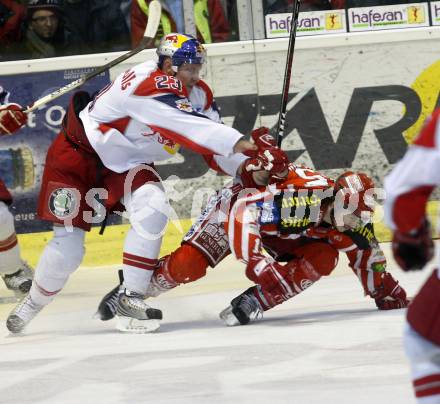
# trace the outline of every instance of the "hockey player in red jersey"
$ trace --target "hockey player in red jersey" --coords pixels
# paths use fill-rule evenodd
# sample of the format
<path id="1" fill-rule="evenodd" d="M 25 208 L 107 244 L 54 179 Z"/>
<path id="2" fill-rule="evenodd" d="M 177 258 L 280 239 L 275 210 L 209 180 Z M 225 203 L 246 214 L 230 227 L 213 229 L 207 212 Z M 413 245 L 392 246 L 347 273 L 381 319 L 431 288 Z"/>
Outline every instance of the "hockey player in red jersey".
<path id="1" fill-rule="evenodd" d="M 27 263 L 22 260 L 21 256 L 14 224 L 14 218 L 8 207 L 12 202 L 12 197 L 3 181 L 0 178 L 0 275 L 4 281 L 7 288 L 13 291 L 17 298 L 23 298 L 29 291 L 32 283 L 33 271 Z M 27 122 L 27 116 L 21 112 L 20 106 L 16 104 L 5 104 L 0 106 L 0 135 L 13 133 L 19 128 Z M 0 99 L 0 103 L 4 102 L 9 97 L 9 93 L 4 90 L 0 86 L 0 94 L 6 94 Z"/>
<path id="2" fill-rule="evenodd" d="M 156 296 L 182 283 L 188 283 L 205 275 L 208 265 L 213 267 L 232 251 L 238 259 L 247 264 L 246 275 L 257 284 L 233 300 L 230 306 L 220 314 L 227 325 L 247 324 L 259 314 L 300 293 L 323 276 L 330 274 L 337 264 L 339 252 L 345 252 L 349 259 L 350 266 L 359 279 L 366 294 L 374 299 L 377 307 L 382 310 L 396 309 L 406 307 L 408 303 L 405 292 L 386 270 L 386 260 L 374 236 L 373 227 L 371 223 L 373 182 L 366 174 L 347 172 L 334 181 L 303 166 L 289 165 L 285 154 L 274 146 L 274 140 L 265 130 L 261 129 L 253 132 L 253 138 L 262 151 L 258 157 L 246 160 L 241 168 L 242 185 L 238 184 L 225 188 L 210 202 L 200 218 L 186 236 L 181 246 L 176 251 L 162 259 L 152 278 L 147 295 Z M 102 319 L 112 318 L 112 302 L 116 289 L 103 298 L 98 310 Z M 263 255 L 262 248 L 269 252 L 270 256 Z M 229 216 L 224 228 L 222 222 Z"/>
<path id="3" fill-rule="evenodd" d="M 219 314 L 227 325 L 246 324 L 255 319 L 263 312 L 297 295 L 321 278 L 330 274 L 336 266 L 340 251 L 346 254 L 351 268 L 361 282 L 365 294 L 374 299 L 376 306 L 381 310 L 405 308 L 409 303 L 404 290 L 386 269 L 386 260 L 375 237 L 371 219 L 374 204 L 373 199 L 374 185 L 371 179 L 363 173 L 345 172 L 334 181 L 305 167 L 290 165 L 286 179 L 268 187 L 262 192 L 239 199 L 233 206 L 225 226 L 231 250 L 238 259 L 246 264 L 246 276 L 257 284 L 232 300 L 230 305 Z M 263 248 L 271 255 L 263 255 Z"/>
<path id="4" fill-rule="evenodd" d="M 187 74 L 198 74 L 205 58 L 205 51 L 202 45 L 192 37 L 181 34 L 171 34 L 164 37 L 158 49 L 159 62 L 149 61 L 138 65 L 121 74 L 111 83 L 102 89 L 92 101 L 85 92 L 75 93 L 70 104 L 62 130 L 49 149 L 40 194 L 38 213 L 44 219 L 54 222 L 54 237 L 45 248 L 36 269 L 35 280 L 27 298 L 12 311 L 7 320 L 7 328 L 14 333 L 21 332 L 40 310 L 52 301 L 66 283 L 70 274 L 80 265 L 84 254 L 84 235 L 90 229 L 93 216 L 87 201 L 94 200 L 95 189 L 99 188 L 108 213 L 125 208 L 130 216 L 131 227 L 125 239 L 123 257 L 124 287 L 119 293 L 117 310 L 119 330 L 130 332 L 149 332 L 158 328 L 163 313 L 146 305 L 144 298 L 151 276 L 157 264 L 162 235 L 168 219 L 170 207 L 159 178 L 153 168 L 154 161 L 166 159 L 176 152 L 180 144 L 202 154 L 215 154 L 227 156 L 256 147 L 241 139 L 242 135 L 234 129 L 213 121 L 195 111 L 188 99 L 186 88 L 176 76 L 181 69 L 190 70 Z M 162 68 L 171 63 L 173 75 L 165 74 Z"/>
<path id="5" fill-rule="evenodd" d="M 406 271 L 420 270 L 433 258 L 434 248 L 429 221 L 426 215 L 426 204 L 434 188 L 440 185 L 440 109 L 437 109 L 427 121 L 421 132 L 402 159 L 385 179 L 386 200 L 385 205 L 385 219 L 394 232 L 392 246 L 394 257 L 401 268 Z M 440 403 L 440 268 L 436 268 L 432 273 L 412 301 L 408 309 L 404 334 L 404 346 L 411 365 L 414 392 L 419 403 Z"/>

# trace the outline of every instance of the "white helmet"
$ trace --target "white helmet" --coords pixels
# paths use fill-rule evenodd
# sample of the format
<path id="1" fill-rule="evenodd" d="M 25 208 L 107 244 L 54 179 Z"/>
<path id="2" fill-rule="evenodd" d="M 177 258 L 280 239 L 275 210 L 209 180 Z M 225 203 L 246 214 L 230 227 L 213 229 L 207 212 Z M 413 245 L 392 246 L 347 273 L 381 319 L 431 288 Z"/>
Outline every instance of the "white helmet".
<path id="1" fill-rule="evenodd" d="M 206 56 L 206 51 L 202 44 L 195 38 L 189 35 L 176 33 L 170 33 L 162 38 L 157 49 L 157 53 L 159 57 L 159 63 L 160 65 L 165 57 L 170 57 L 172 61 L 173 70 L 177 71 L 177 68 L 184 63 L 191 64 L 204 64 Z"/>

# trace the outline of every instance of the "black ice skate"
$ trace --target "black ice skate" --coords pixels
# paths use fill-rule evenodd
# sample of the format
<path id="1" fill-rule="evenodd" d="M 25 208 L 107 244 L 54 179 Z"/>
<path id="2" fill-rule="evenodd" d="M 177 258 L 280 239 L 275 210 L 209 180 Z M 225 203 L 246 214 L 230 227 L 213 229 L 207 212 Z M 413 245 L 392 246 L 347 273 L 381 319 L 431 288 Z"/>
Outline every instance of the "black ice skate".
<path id="1" fill-rule="evenodd" d="M 32 285 L 33 275 L 34 273 L 31 267 L 24 261 L 21 267 L 17 272 L 12 274 L 2 275 L 5 284 L 8 289 L 13 291 L 17 299 L 22 299 L 29 291 Z"/>
<path id="2" fill-rule="evenodd" d="M 245 325 L 252 321 L 256 320 L 258 318 L 262 317 L 263 311 L 260 304 L 254 294 L 254 292 L 257 286 L 253 286 L 232 300 L 230 305 L 221 312 L 219 316 L 228 326 Z"/>
<path id="3" fill-rule="evenodd" d="M 124 332 L 139 333 L 147 333 L 156 331 L 160 326 L 159 320 L 163 319 L 161 310 L 152 308 L 147 305 L 144 300 L 145 296 L 139 294 L 125 289 L 119 292 L 117 308 L 117 329 Z"/>
<path id="4" fill-rule="evenodd" d="M 119 285 L 114 288 L 104 296 L 99 304 L 97 311 L 94 317 L 99 319 L 103 321 L 107 321 L 115 317 L 119 294 L 122 288 L 122 284 L 124 279 L 123 276 L 123 270 L 118 270 L 119 281 L 120 281 Z"/>

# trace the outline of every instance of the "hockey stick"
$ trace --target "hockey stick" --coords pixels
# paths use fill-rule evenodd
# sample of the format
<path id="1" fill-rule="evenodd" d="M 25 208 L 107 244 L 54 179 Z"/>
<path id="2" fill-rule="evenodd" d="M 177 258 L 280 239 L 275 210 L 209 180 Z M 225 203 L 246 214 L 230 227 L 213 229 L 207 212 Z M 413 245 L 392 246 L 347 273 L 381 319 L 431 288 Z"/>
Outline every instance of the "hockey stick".
<path id="1" fill-rule="evenodd" d="M 280 109 L 276 133 L 277 146 L 280 147 L 284 136 L 285 124 L 286 110 L 287 106 L 290 83 L 291 74 L 295 43 L 299 12 L 300 4 L 300 0 L 295 0 L 292 15 L 292 24 L 289 39 L 286 66 L 285 70 Z"/>
<path id="2" fill-rule="evenodd" d="M 145 32 L 141 42 L 136 48 L 98 68 L 78 79 L 37 100 L 25 108 L 23 112 L 28 113 L 35 110 L 41 106 L 56 99 L 61 96 L 82 85 L 89 80 L 94 77 L 135 55 L 148 47 L 154 39 L 160 22 L 161 12 L 161 3 L 157 0 L 153 0 L 149 5 L 149 11 L 148 20 Z"/>

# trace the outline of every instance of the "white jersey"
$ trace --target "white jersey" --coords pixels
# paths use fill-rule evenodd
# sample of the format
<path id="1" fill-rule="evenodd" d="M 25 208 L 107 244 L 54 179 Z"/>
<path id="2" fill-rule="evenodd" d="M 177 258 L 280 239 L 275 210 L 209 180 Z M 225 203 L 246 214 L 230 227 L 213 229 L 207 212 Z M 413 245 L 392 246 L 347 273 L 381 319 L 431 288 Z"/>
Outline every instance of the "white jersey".
<path id="1" fill-rule="evenodd" d="M 222 123 L 221 117 L 218 109 L 213 97 L 212 91 L 206 83 L 201 80 L 192 88 L 189 99 L 194 108 L 197 112 L 202 113 L 215 122 Z M 237 176 L 237 171 L 240 165 L 249 157 L 241 153 L 236 153 L 231 156 L 227 157 L 219 155 L 214 155 L 212 159 L 208 163 L 210 167 L 218 171 L 221 171 L 233 177 Z"/>
<path id="2" fill-rule="evenodd" d="M 385 179 L 386 200 L 385 205 L 385 220 L 387 225 L 404 233 L 419 229 L 425 214 L 425 206 L 431 193 L 435 187 L 440 185 L 440 108 L 427 121 L 420 134 L 409 148 L 403 159 L 398 162 L 392 171 Z"/>
<path id="3" fill-rule="evenodd" d="M 238 131 L 214 121 L 195 111 L 187 97 L 186 90 L 178 79 L 164 74 L 152 60 L 133 67 L 117 77 L 112 83 L 102 89 L 98 95 L 80 112 L 79 116 L 83 124 L 88 140 L 106 167 L 116 172 L 123 172 L 142 164 L 167 159 L 178 151 L 179 143 L 201 154 L 216 154 L 227 156 L 232 154 L 234 146 L 242 136 Z"/>

